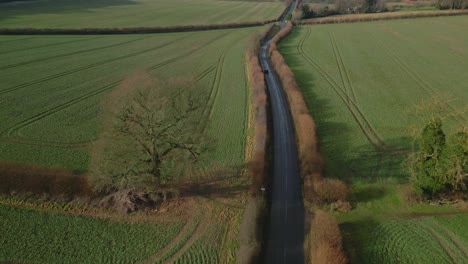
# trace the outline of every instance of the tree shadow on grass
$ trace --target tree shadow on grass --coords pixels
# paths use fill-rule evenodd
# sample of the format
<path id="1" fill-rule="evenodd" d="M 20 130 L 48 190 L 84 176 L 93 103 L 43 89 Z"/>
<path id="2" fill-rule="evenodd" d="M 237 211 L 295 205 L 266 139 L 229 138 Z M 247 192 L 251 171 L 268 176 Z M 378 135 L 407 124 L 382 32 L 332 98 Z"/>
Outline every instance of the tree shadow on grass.
<path id="1" fill-rule="evenodd" d="M 139 4 L 134 0 L 81 0 L 77 1 L 73 0 L 57 1 L 50 0 L 42 1 L 35 0 L 27 1 L 20 1 L 0 0 L 0 21 L 14 18 L 18 16 L 25 16 L 37 14 L 64 14 L 87 13 L 93 13 L 92 9 L 106 8 L 112 6 L 119 6 L 134 5 Z"/>
<path id="2" fill-rule="evenodd" d="M 369 218 L 365 218 L 357 221 L 353 221 L 341 223 L 340 228 L 342 234 L 343 240 L 343 247 L 347 256 L 348 256 L 350 263 L 372 263 L 371 254 L 372 241 L 374 241 L 374 231 L 378 229 L 379 223 L 375 219 Z"/>
<path id="3" fill-rule="evenodd" d="M 324 174 L 329 177 L 335 177 L 350 183 L 356 180 L 360 180 L 370 182 L 390 181 L 395 182 L 406 182 L 408 176 L 403 166 L 407 153 L 403 151 L 399 152 L 390 152 L 380 150 L 373 146 L 369 143 L 364 145 L 356 146 L 355 141 L 356 129 L 359 127 L 350 123 L 336 122 L 338 109 L 332 104 L 330 99 L 318 93 L 316 88 L 317 84 L 318 73 L 311 70 L 312 66 L 308 64 L 301 54 L 298 53 L 296 45 L 291 46 L 289 43 L 297 43 L 302 36 L 301 32 L 302 30 L 300 26 L 294 30 L 280 45 L 280 49 L 288 64 L 292 69 L 301 88 L 310 111 L 316 123 L 319 140 L 319 146 L 325 161 L 325 165 Z M 409 146 L 411 139 L 407 137 L 397 137 L 393 138 L 385 138 L 385 142 L 390 146 L 405 147 Z"/>
<path id="4" fill-rule="evenodd" d="M 224 167 L 214 168 L 210 170 L 204 170 L 199 176 L 189 180 L 184 180 L 178 183 L 181 197 L 196 197 L 194 196 L 209 198 L 232 198 L 247 193 L 249 186 L 249 182 L 247 178 L 240 175 L 246 166 L 231 166 L 229 167 Z"/>

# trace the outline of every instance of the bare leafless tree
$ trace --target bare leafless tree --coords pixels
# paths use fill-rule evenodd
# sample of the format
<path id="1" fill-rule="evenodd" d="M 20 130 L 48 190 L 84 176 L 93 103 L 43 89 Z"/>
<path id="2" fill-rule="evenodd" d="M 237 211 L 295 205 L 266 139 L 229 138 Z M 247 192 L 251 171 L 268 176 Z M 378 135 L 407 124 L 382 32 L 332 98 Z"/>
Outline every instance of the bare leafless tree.
<path id="1" fill-rule="evenodd" d="M 92 167 L 94 183 L 98 190 L 105 191 L 138 187 L 154 188 L 171 181 L 174 176 L 174 168 L 196 161 L 202 151 L 202 135 L 199 125 L 203 116 L 203 107 L 206 97 L 204 93 L 194 85 L 194 81 L 178 80 L 161 81 L 150 77 L 142 72 L 125 80 L 109 97 L 104 107 L 103 115 L 104 129 L 102 136 L 94 146 L 92 153 Z"/>

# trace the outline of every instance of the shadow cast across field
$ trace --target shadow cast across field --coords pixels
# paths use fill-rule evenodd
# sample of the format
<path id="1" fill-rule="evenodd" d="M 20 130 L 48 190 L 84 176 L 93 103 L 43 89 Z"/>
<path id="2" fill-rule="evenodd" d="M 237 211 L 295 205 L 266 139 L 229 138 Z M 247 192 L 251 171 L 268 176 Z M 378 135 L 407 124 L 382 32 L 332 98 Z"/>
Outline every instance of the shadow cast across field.
<path id="1" fill-rule="evenodd" d="M 342 233 L 343 239 L 343 247 L 349 259 L 356 263 L 372 263 L 372 260 L 368 258 L 371 253 L 371 248 L 369 245 L 369 241 L 374 241 L 375 237 L 375 230 L 377 230 L 379 226 L 379 222 L 372 218 L 365 218 L 357 221 L 347 222 L 341 223 L 339 226 Z"/>
<path id="2" fill-rule="evenodd" d="M 94 13 L 93 9 L 104 8 L 114 6 L 123 6 L 136 5 L 140 4 L 133 0 L 82 0 L 78 1 L 70 0 L 59 1 L 47 0 L 0 0 L 0 21 L 10 19 L 21 16 L 25 16 L 39 14 L 43 15 L 46 14 L 66 14 L 89 13 Z"/>
<path id="3" fill-rule="evenodd" d="M 247 193 L 249 188 L 249 183 L 247 177 L 240 175 L 246 166 L 232 166 L 229 167 L 213 169 L 203 173 L 203 175 L 191 180 L 183 181 L 179 184 L 180 192 L 180 197 L 194 197 L 217 198 L 232 198 Z"/>
<path id="4" fill-rule="evenodd" d="M 383 151 L 369 143 L 362 145 L 356 145 L 354 135 L 358 125 L 337 121 L 337 109 L 335 109 L 330 99 L 320 95 L 315 88 L 318 84 L 317 77 L 309 68 L 303 67 L 306 63 L 303 59 L 301 55 L 297 53 L 296 46 L 286 46 L 290 43 L 296 43 L 301 37 L 301 31 L 296 28 L 280 46 L 281 51 L 287 62 L 291 67 L 294 72 L 297 81 L 302 90 L 307 105 L 316 123 L 318 133 L 320 150 L 324 158 L 325 162 L 324 174 L 328 177 L 335 177 L 350 183 L 356 180 L 361 180 L 369 182 L 376 182 L 389 181 L 401 183 L 406 182 L 408 176 L 403 166 L 407 153 L 403 151 L 399 152 Z M 411 139 L 407 137 L 398 137 L 396 138 L 385 138 L 385 143 L 391 146 L 408 146 Z"/>

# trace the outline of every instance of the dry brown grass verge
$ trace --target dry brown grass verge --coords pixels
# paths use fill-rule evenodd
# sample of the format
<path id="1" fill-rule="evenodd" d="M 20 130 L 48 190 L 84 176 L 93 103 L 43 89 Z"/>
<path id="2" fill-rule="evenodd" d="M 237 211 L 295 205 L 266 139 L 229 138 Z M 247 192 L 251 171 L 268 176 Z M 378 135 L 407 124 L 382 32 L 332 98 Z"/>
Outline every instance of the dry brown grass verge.
<path id="1" fill-rule="evenodd" d="M 254 117 L 254 142 L 252 152 L 252 159 L 250 162 L 250 177 L 251 181 L 250 188 L 250 194 L 255 197 L 261 195 L 261 188 L 266 186 L 268 183 L 266 178 L 267 168 L 267 149 L 269 140 L 268 127 L 268 103 L 266 86 L 263 72 L 258 57 L 258 52 L 261 45 L 271 28 L 269 26 L 263 33 L 252 35 L 246 50 L 246 55 L 249 84 L 252 90 Z"/>
<path id="2" fill-rule="evenodd" d="M 324 211 L 318 209 L 311 224 L 310 233 L 310 258 L 308 263 L 333 264 L 346 264 L 348 261 L 343 252 L 342 245 L 342 238 L 338 224 L 335 218 Z"/>
<path id="3" fill-rule="evenodd" d="M 263 236 L 263 231 L 266 214 L 266 209 L 265 200 L 262 193 L 261 188 L 266 187 L 269 183 L 267 175 L 268 147 L 269 138 L 268 127 L 268 103 L 266 86 L 263 72 L 258 58 L 259 48 L 273 27 L 269 26 L 263 33 L 256 33 L 251 36 L 246 52 L 247 73 L 252 95 L 254 132 L 252 152 L 249 169 L 250 184 L 249 191 L 250 196 L 245 210 L 240 229 L 240 248 L 237 255 L 237 263 L 259 263 L 260 261 Z"/>
<path id="4" fill-rule="evenodd" d="M 361 22 L 370 21 L 401 19 L 417 18 L 430 17 L 447 16 L 466 15 L 468 14 L 468 10 L 438 10 L 434 11 L 422 11 L 400 12 L 379 13 L 363 14 L 358 14 L 340 15 L 318 18 L 313 18 L 300 21 L 298 24 L 322 24 L 345 23 Z"/>
<path id="5" fill-rule="evenodd" d="M 325 179 L 322 177 L 323 165 L 323 160 L 319 151 L 318 142 L 317 130 L 315 122 L 309 111 L 303 96 L 292 71 L 286 63 L 277 48 L 277 43 L 291 32 L 293 28 L 292 22 L 288 22 L 284 28 L 272 39 L 270 46 L 270 54 L 273 65 L 280 79 L 288 100 L 289 105 L 295 128 L 299 159 L 300 163 L 300 170 L 303 181 L 303 196 L 305 204 L 318 203 L 331 203 L 340 200 L 345 201 L 347 194 L 347 189 L 344 183 L 335 179 Z M 336 186 L 337 189 L 333 190 Z"/>
<path id="6" fill-rule="evenodd" d="M 89 184 L 87 175 L 81 175 L 65 169 L 55 168 L 47 168 L 36 165 L 28 164 L 22 164 L 10 162 L 0 162 L 0 193 L 9 194 L 14 192 L 29 193 L 36 195 L 47 195 L 55 197 L 63 197 L 69 199 L 79 197 L 87 197 L 92 195 L 92 191 Z"/>

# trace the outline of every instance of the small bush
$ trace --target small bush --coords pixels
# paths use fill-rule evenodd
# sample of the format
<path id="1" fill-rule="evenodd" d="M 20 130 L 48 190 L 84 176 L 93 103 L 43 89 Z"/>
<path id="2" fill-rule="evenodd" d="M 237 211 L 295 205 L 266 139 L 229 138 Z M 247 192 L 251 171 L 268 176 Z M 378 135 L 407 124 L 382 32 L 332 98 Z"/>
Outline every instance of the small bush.
<path id="1" fill-rule="evenodd" d="M 315 193 L 316 200 L 321 204 L 328 204 L 333 203 L 339 201 L 346 201 L 348 194 L 349 190 L 345 183 L 337 179 L 323 178 L 315 181 L 313 186 Z"/>

